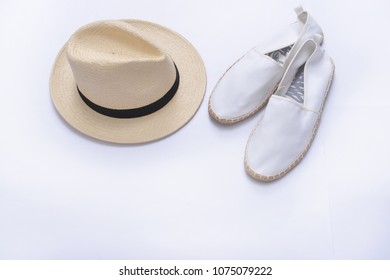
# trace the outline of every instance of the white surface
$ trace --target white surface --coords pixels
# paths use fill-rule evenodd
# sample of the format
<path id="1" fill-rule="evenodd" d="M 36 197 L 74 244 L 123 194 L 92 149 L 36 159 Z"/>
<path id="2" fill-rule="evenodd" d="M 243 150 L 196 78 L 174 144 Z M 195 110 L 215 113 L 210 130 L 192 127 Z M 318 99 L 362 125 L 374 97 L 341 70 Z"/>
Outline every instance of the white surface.
<path id="1" fill-rule="evenodd" d="M 272 183 L 263 183 L 252 180 L 244 171 L 243 162 L 245 144 L 260 115 L 256 115 L 246 122 L 232 126 L 217 125 L 207 115 L 207 102 L 212 88 L 228 66 L 273 30 L 296 20 L 293 8 L 299 1 L 173 1 L 25 1 L 0 2 L 0 70 L 1 74 L 0 147 L 0 259 L 239 259 L 390 259 L 390 124 L 390 94 L 387 87 L 390 43 L 388 34 L 390 2 L 384 0 L 364 1 L 302 1 L 303 6 L 317 19 L 325 34 L 325 47 L 336 63 L 335 77 L 316 139 L 304 160 L 285 177 Z M 82 25 L 96 19 L 135 18 L 152 21 L 176 30 L 193 43 L 204 59 L 208 75 L 208 87 L 204 102 L 193 120 L 177 133 L 161 141 L 150 144 L 133 146 L 111 145 L 85 137 L 68 127 L 55 111 L 49 96 L 48 84 L 51 66 L 57 53 L 72 33 Z"/>

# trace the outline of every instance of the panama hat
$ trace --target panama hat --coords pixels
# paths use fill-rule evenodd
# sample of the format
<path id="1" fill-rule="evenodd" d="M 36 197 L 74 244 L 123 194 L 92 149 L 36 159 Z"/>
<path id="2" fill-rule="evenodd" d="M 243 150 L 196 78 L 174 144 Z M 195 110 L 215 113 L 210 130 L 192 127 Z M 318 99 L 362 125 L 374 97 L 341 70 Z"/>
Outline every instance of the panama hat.
<path id="1" fill-rule="evenodd" d="M 177 33 L 160 25 L 140 20 L 108 20 L 91 23 L 82 27 L 74 33 L 58 54 L 51 72 L 50 83 L 51 98 L 59 114 L 74 128 L 87 135 L 104 141 L 120 143 L 142 143 L 160 139 L 171 134 L 181 128 L 194 116 L 204 97 L 206 85 L 206 74 L 203 62 L 197 51 L 187 40 Z"/>

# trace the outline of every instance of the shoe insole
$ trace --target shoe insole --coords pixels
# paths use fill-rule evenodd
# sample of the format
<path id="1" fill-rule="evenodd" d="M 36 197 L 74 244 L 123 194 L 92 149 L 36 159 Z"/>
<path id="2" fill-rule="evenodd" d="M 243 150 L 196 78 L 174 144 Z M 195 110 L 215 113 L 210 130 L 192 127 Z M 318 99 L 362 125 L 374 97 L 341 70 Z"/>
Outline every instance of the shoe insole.
<path id="1" fill-rule="evenodd" d="M 285 61 L 287 57 L 293 46 L 294 45 L 290 45 L 290 46 L 285 47 L 281 49 L 265 54 L 269 56 L 277 62 L 282 65 Z"/>
<path id="2" fill-rule="evenodd" d="M 298 70 L 288 90 L 287 89 L 286 97 L 288 97 L 298 102 L 303 104 L 304 100 L 304 68 L 305 64 L 303 64 Z"/>

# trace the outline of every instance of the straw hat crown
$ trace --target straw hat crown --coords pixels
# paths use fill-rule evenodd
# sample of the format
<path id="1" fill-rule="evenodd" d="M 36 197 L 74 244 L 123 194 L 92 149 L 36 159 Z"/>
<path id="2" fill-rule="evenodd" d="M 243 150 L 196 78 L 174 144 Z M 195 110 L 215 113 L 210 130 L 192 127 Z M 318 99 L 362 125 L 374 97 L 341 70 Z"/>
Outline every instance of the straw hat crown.
<path id="1" fill-rule="evenodd" d="M 97 105 L 112 109 L 132 109 L 146 106 L 162 98 L 171 88 L 177 77 L 175 65 L 170 56 L 166 54 L 149 38 L 140 32 L 132 25 L 120 20 L 94 22 L 85 26 L 72 35 L 67 44 L 66 53 L 77 87 L 84 96 Z"/>

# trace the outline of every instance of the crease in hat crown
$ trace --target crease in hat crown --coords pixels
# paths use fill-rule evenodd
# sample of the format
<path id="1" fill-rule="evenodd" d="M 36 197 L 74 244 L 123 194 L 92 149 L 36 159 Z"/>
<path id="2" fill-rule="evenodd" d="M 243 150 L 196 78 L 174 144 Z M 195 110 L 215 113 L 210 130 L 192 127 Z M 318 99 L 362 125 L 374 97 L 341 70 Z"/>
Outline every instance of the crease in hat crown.
<path id="1" fill-rule="evenodd" d="M 95 104 L 112 109 L 133 109 L 148 105 L 158 100 L 167 93 L 176 80 L 176 71 L 174 63 L 169 55 L 165 54 L 154 41 L 138 31 L 136 27 L 124 21 L 117 20 L 95 22 L 87 25 L 75 32 L 69 40 L 66 47 L 67 57 L 73 73 L 75 84 L 86 97 Z"/>

